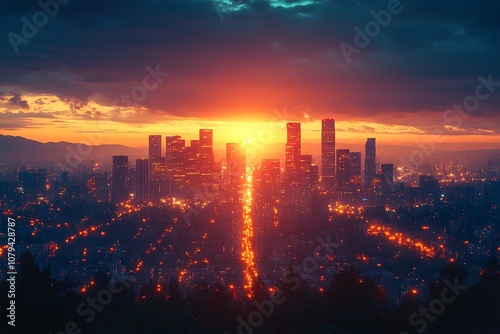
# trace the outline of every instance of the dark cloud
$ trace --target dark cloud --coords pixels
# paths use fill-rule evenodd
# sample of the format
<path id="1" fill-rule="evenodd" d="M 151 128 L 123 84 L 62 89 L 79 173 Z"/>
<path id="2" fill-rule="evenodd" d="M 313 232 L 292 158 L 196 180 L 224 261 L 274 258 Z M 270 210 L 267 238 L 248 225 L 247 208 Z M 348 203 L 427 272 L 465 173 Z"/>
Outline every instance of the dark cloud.
<path id="1" fill-rule="evenodd" d="M 19 94 L 15 94 L 14 96 L 9 99 L 9 103 L 15 106 L 18 106 L 22 108 L 23 109 L 29 109 L 29 105 L 27 101 L 22 99 L 22 98 Z"/>
<path id="2" fill-rule="evenodd" d="M 48 21 L 28 43 L 19 45 L 19 54 L 15 53 L 7 37 L 10 32 L 21 34 L 22 17 L 30 17 L 40 10 L 37 1 L 17 0 L 0 2 L 0 35 L 5 36 L 0 44 L 0 86 L 16 87 L 26 93 L 54 94 L 65 101 L 73 101 L 73 109 L 82 109 L 90 99 L 109 104 L 143 84 L 147 66 L 157 66 L 171 74 L 139 104 L 149 109 L 150 118 L 161 114 L 218 118 L 260 113 L 269 118 L 274 108 L 285 106 L 301 106 L 312 119 L 332 115 L 338 118 L 364 120 L 389 124 L 415 125 L 415 117 L 424 112 L 433 113 L 438 127 L 441 114 L 454 103 L 460 103 L 476 89 L 478 76 L 491 74 L 500 81 L 499 44 L 500 36 L 499 3 L 491 0 L 435 1 L 427 0 L 401 1 L 403 12 L 392 16 L 391 21 L 348 65 L 338 45 L 342 42 L 353 44 L 355 25 L 363 29 L 372 18 L 370 11 L 380 11 L 387 7 L 388 0 L 304 0 L 234 1 L 238 6 L 227 5 L 231 1 L 221 0 L 224 20 L 220 21 L 212 1 L 194 0 L 145 1 L 119 0 L 74 0 L 60 6 L 59 13 Z M 499 120 L 500 91 L 481 103 L 473 117 Z M 469 123 L 462 125 L 472 131 L 488 128 L 470 127 Z"/>

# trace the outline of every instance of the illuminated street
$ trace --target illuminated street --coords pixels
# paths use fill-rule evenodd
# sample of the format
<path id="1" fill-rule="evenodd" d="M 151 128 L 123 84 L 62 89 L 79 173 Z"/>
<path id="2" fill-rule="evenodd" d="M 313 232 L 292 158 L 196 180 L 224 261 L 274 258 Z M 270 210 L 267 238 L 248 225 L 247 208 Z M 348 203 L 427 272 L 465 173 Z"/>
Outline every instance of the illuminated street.
<path id="1" fill-rule="evenodd" d="M 254 251 L 252 246 L 252 242 L 254 233 L 253 223 L 251 215 L 252 195 L 253 191 L 252 182 L 253 182 L 252 177 L 247 170 L 246 182 L 244 187 L 243 202 L 243 222 L 242 257 L 245 267 L 244 273 L 245 279 L 245 283 L 244 288 L 248 291 L 247 296 L 252 297 L 252 288 L 255 280 L 258 274 L 254 258 Z"/>

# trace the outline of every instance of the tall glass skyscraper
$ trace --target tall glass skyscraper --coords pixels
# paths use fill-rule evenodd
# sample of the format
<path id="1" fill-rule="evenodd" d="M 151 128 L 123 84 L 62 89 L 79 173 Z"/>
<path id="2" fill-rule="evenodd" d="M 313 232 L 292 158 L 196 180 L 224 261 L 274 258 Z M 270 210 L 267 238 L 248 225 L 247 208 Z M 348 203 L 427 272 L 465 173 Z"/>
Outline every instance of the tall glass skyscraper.
<path id="1" fill-rule="evenodd" d="M 330 118 L 322 119 L 321 140 L 321 152 L 322 174 L 322 183 L 324 188 L 328 191 L 333 191 L 335 183 L 335 171 L 336 167 L 335 154 L 335 120 Z"/>
<path id="2" fill-rule="evenodd" d="M 115 204 L 122 202 L 128 199 L 127 185 L 128 181 L 128 156 L 113 156 L 112 185 L 112 202 Z"/>
<path id="3" fill-rule="evenodd" d="M 377 174 L 376 169 L 376 138 L 367 138 L 365 149 L 365 162 L 364 175 L 365 189 L 371 189 L 374 177 Z"/>
<path id="4" fill-rule="evenodd" d="M 287 123 L 287 132 L 286 155 L 286 161 L 285 170 L 289 178 L 295 174 L 298 160 L 301 153 L 301 123 Z"/>

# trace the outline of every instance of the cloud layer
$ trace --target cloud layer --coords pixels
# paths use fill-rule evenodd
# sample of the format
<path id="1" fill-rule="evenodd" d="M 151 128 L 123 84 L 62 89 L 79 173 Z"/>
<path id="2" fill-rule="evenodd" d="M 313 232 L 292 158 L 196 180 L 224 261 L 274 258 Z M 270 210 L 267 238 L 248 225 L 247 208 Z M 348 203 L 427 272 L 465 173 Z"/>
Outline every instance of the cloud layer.
<path id="1" fill-rule="evenodd" d="M 22 117 L 36 117 L 42 106 L 26 101 L 25 95 L 53 96 L 73 106 L 67 111 L 46 110 L 40 117 L 56 117 L 58 112 L 86 109 L 77 116 L 89 120 L 113 117 L 118 121 L 132 124 L 150 122 L 167 117 L 192 117 L 212 119 L 270 119 L 274 108 L 300 108 L 314 119 L 329 116 L 339 119 L 416 128 L 418 133 L 431 133 L 437 127 L 450 134 L 500 134 L 500 87 L 460 126 L 443 120 L 443 113 L 455 103 L 462 103 L 466 97 L 474 93 L 480 75 L 500 81 L 500 44 L 500 22 L 497 18 L 500 6 L 497 1 L 401 0 L 401 13 L 391 16 L 391 20 L 348 64 L 339 46 L 342 42 L 354 45 L 355 27 L 365 30 L 366 24 L 374 20 L 371 11 L 380 12 L 388 7 L 388 0 L 273 0 L 265 1 L 195 0 L 143 1 L 121 0 L 73 0 L 59 7 L 59 11 L 25 44 L 19 44 L 17 54 L 9 41 L 9 32 L 22 36 L 23 16 L 30 21 L 41 8 L 37 1 L 17 0 L 0 2 L 0 82 L 3 111 L 1 127 L 25 126 Z M 148 91 L 144 100 L 134 102 L 135 106 L 110 109 L 123 94 L 131 94 L 136 86 L 142 86 L 147 66 L 154 67 L 158 65 L 170 75 L 156 88 Z M 365 132 L 374 132 L 375 128 L 367 126 Z"/>

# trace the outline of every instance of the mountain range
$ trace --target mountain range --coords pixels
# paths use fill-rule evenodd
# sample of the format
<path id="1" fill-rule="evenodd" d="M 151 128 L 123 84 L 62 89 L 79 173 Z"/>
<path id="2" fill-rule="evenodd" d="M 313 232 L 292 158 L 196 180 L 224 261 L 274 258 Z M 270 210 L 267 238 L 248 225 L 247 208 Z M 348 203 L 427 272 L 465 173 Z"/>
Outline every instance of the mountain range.
<path id="1" fill-rule="evenodd" d="M 64 162 L 68 159 L 91 160 L 110 163 L 112 155 L 128 155 L 131 162 L 137 158 L 147 158 L 147 147 L 135 148 L 122 145 L 100 145 L 96 146 L 65 142 L 53 142 L 43 143 L 18 136 L 0 135 L 0 162 L 28 162 L 51 161 Z M 496 162 L 500 162 L 500 149 L 487 149 L 450 151 L 434 149 L 424 152 L 425 148 L 396 145 L 385 145 L 377 144 L 377 158 L 382 162 L 391 162 L 398 164 L 403 159 L 408 159 L 412 151 L 424 156 L 430 160 L 447 160 L 468 159 L 473 160 L 490 159 Z M 284 159 L 284 143 L 273 143 L 271 144 L 248 146 L 247 153 L 249 163 L 255 163 L 264 158 L 277 158 Z M 302 144 L 302 154 L 312 154 L 315 163 L 320 164 L 321 147 L 316 143 L 306 143 Z M 364 145 L 339 143 L 335 144 L 338 149 L 347 148 L 354 152 L 360 152 L 364 155 Z M 216 159 L 225 158 L 225 150 L 215 150 Z"/>

